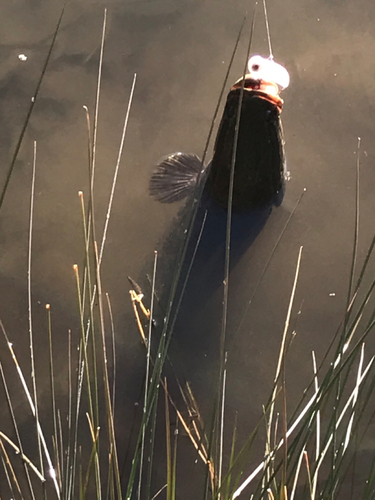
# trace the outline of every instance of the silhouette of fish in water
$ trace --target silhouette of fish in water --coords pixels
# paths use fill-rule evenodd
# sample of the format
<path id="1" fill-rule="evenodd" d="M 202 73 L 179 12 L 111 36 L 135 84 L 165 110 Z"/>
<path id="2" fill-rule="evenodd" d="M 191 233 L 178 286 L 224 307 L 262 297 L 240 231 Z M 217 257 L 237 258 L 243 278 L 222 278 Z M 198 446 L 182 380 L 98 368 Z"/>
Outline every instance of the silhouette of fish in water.
<path id="1" fill-rule="evenodd" d="M 177 152 L 169 155 L 159 163 L 150 181 L 150 194 L 161 202 L 170 203 L 182 199 L 193 192 L 198 181 L 205 183 L 204 194 L 209 194 L 219 206 L 226 208 L 228 204 L 228 197 L 233 150 L 235 146 L 235 132 L 240 99 L 242 93 L 242 99 L 234 169 L 234 178 L 232 207 L 234 212 L 265 208 L 274 205 L 279 205 L 283 197 L 286 171 L 285 166 L 284 143 L 280 114 L 282 110 L 283 102 L 278 93 L 289 85 L 289 75 L 286 69 L 272 60 L 257 55 L 250 58 L 248 65 L 249 73 L 235 83 L 229 92 L 216 139 L 212 161 L 202 169 L 202 161 L 195 155 Z"/>
<path id="2" fill-rule="evenodd" d="M 152 175 L 149 186 L 150 194 L 157 200 L 164 203 L 172 203 L 194 194 L 193 204 L 187 204 L 177 216 L 177 222 L 169 233 L 162 250 L 166 269 L 173 269 L 176 256 L 176 247 L 181 241 L 181 221 L 190 214 L 195 201 L 198 205 L 185 256 L 184 262 L 177 262 L 181 267 L 182 280 L 189 275 L 188 286 L 184 293 L 183 309 L 190 318 L 198 302 L 202 305 L 223 280 L 228 201 L 233 154 L 236 146 L 235 155 L 231 226 L 231 269 L 254 240 L 264 226 L 274 206 L 280 206 L 284 195 L 286 175 L 283 132 L 280 116 L 283 104 L 279 93 L 289 85 L 289 74 L 285 68 L 273 60 L 256 55 L 249 58 L 247 74 L 233 85 L 228 95 L 216 138 L 212 160 L 205 166 L 197 155 L 176 152 L 162 159 Z M 240 113 L 238 134 L 235 127 Z"/>

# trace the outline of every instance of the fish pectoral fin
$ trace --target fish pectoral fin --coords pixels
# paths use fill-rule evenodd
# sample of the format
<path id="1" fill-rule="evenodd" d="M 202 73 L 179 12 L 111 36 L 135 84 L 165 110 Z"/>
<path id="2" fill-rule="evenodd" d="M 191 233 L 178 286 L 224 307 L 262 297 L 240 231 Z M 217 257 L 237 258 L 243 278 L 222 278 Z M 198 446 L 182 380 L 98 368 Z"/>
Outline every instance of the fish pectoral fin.
<path id="1" fill-rule="evenodd" d="M 177 152 L 169 155 L 161 160 L 157 166 L 150 180 L 149 187 L 149 194 L 162 203 L 170 203 L 184 199 L 186 197 L 194 191 L 199 175 L 203 168 L 202 162 L 198 156 L 192 154 L 188 154 Z"/>

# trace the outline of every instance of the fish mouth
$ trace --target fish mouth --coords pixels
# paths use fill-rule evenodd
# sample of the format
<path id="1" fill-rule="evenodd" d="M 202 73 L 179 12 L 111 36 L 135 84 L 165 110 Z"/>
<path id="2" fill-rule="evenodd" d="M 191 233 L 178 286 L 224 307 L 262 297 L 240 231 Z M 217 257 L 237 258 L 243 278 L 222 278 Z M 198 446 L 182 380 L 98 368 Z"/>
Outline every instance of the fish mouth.
<path id="1" fill-rule="evenodd" d="M 235 82 L 230 91 L 241 88 L 244 80 L 244 90 L 253 93 L 260 98 L 264 99 L 277 106 L 280 113 L 284 102 L 279 95 L 280 90 L 277 84 L 273 82 L 269 82 L 261 79 L 257 80 L 252 78 L 248 73 L 245 78 L 241 78 Z"/>

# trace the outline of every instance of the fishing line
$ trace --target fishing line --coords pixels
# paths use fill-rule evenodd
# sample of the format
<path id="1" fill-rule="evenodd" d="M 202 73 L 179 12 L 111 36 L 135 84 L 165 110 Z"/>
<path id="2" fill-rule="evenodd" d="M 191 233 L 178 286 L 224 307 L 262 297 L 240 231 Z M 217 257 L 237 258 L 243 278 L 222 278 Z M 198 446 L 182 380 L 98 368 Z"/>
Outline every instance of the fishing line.
<path id="1" fill-rule="evenodd" d="M 268 43 L 269 51 L 270 54 L 269 57 L 270 60 L 273 60 L 273 54 L 272 50 L 270 33 L 269 26 L 267 10 L 266 6 L 266 2 L 267 1 L 263 0 L 263 7 L 264 11 L 265 21 L 266 26 Z"/>

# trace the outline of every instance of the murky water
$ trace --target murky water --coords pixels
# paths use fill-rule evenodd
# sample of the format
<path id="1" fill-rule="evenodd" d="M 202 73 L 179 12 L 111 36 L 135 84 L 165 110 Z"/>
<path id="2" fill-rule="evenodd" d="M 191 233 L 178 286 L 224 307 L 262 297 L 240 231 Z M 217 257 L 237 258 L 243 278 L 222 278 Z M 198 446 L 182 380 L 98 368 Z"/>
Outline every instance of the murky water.
<path id="1" fill-rule="evenodd" d="M 67 330 L 78 336 L 79 322 L 73 263 L 83 264 L 83 237 L 78 190 L 83 190 L 88 198 L 87 136 L 84 104 L 93 114 L 104 6 L 109 8 L 98 129 L 96 189 L 97 229 L 102 231 L 133 74 L 138 74 L 102 267 L 103 289 L 111 298 L 115 322 L 118 363 L 118 396 L 117 413 L 120 460 L 124 460 L 134 405 L 142 392 L 144 355 L 129 299 L 127 275 L 146 285 L 145 273 L 151 273 L 154 248 L 160 250 L 179 207 L 158 204 L 148 196 L 148 180 L 158 158 L 176 149 L 201 155 L 234 43 L 244 14 L 252 9 L 251 3 L 239 0 L 230 2 L 184 1 L 72 2 L 67 8 L 53 54 L 15 168 L 0 217 L 0 276 L 1 318 L 24 369 L 29 374 L 27 291 L 27 235 L 33 141 L 37 140 L 37 160 L 32 271 L 33 312 L 41 408 L 49 406 L 48 355 L 45 303 L 51 303 L 55 350 L 67 353 Z M 374 2 L 332 1 L 286 1 L 268 6 L 274 56 L 290 71 L 291 84 L 284 94 L 283 120 L 288 167 L 291 173 L 282 207 L 275 209 L 255 242 L 242 255 L 230 276 L 227 418 L 230 423 L 237 411 L 241 438 L 245 436 L 259 418 L 272 384 L 299 248 L 303 244 L 302 264 L 292 321 L 298 333 L 289 352 L 287 371 L 288 399 L 292 409 L 312 375 L 311 349 L 321 360 L 343 315 L 347 295 L 354 226 L 356 149 L 358 135 L 361 139 L 360 233 L 359 263 L 374 233 L 374 145 L 375 67 L 371 59 L 375 49 Z M 1 23 L 0 75 L 1 178 L 3 182 L 60 13 L 60 2 L 4 2 Z M 200 301 L 204 293 L 198 293 L 194 313 L 185 310 L 186 323 L 181 322 L 175 354 L 205 414 L 210 409 L 209 398 L 215 386 L 222 297 L 221 286 Z M 283 237 L 239 331 L 239 325 L 262 270 L 303 188 L 308 189 Z M 181 439 L 187 457 L 179 473 L 181 498 L 191 498 L 197 488 L 188 477 L 198 466 L 187 438 Z M 7 352 L 1 347 L 1 360 L 8 375 L 14 406 L 22 411 L 24 401 Z M 257 14 L 252 52 L 267 55 L 267 40 L 261 8 Z M 57 356 L 56 367 L 59 394 L 66 394 L 66 357 Z M 245 36 L 230 76 L 230 83 L 241 75 L 247 41 Z M 164 464 L 156 469 L 155 491 L 164 484 Z M 1 392 L 1 422 L 8 413 Z M 368 358 L 375 348 L 371 337 L 367 341 Z M 21 412 L 20 421 L 27 427 L 28 417 Z M 0 471 L 0 494 L 5 484 Z M 26 445 L 29 454 L 34 445 Z"/>

